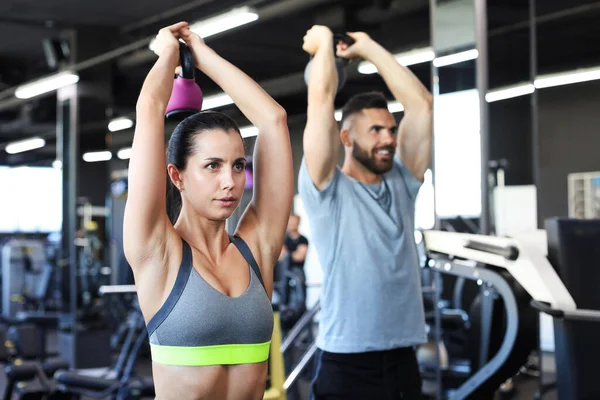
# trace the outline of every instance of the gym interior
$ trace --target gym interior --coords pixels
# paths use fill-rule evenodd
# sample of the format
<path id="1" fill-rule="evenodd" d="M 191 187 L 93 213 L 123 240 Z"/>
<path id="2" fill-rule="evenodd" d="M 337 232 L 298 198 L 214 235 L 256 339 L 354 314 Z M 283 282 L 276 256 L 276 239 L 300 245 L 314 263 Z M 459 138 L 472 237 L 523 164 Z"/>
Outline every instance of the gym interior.
<path id="1" fill-rule="evenodd" d="M 596 364 L 600 359 L 600 294 L 598 290 L 600 250 L 600 135 L 592 133 L 600 123 L 600 51 L 592 47 L 600 34 L 600 2 L 596 0 L 245 0 L 146 0 L 141 3 L 108 0 L 93 2 L 70 0 L 3 0 L 0 4 L 0 273 L 1 284 L 0 387 L 4 399 L 155 398 L 147 330 L 137 302 L 134 278 L 123 251 L 123 219 L 128 190 L 128 167 L 136 121 L 136 102 L 146 76 L 157 56 L 149 49 L 160 27 L 184 20 L 218 53 L 247 73 L 286 110 L 296 178 L 303 153 L 302 136 L 307 116 L 305 68 L 310 58 L 302 49 L 302 36 L 315 24 L 327 26 L 334 32 L 367 32 L 415 74 L 433 96 L 433 157 L 416 201 L 414 238 L 419 254 L 427 342 L 416 349 L 426 399 L 599 399 Z M 265 399 L 309 399 L 319 321 L 319 295 L 323 277 L 300 196 L 294 196 L 293 210 L 301 219 L 299 230 L 309 241 L 302 280 L 285 273 L 285 266 L 276 266 L 273 305 L 275 319 Z M 233 118 L 241 128 L 247 155 L 245 192 L 240 206 L 226 223 L 232 233 L 253 193 L 252 153 L 258 131 L 214 82 L 196 70 L 195 79 L 203 94 L 203 110 L 215 109 Z M 335 98 L 337 121 L 340 107 L 355 93 L 374 90 L 385 94 L 390 112 L 400 121 L 404 107 L 394 99 L 373 64 L 359 59 L 343 67 L 347 79 Z M 177 123 L 166 120 L 165 133 L 171 133 Z"/>

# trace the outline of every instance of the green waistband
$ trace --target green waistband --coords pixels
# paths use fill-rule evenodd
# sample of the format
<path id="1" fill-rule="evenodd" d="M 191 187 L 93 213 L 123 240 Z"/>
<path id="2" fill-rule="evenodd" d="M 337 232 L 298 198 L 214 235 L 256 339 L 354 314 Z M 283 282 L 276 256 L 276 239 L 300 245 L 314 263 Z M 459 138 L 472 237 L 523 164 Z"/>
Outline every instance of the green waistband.
<path id="1" fill-rule="evenodd" d="M 150 344 L 151 350 L 152 360 L 157 363 L 161 364 L 183 366 L 198 366 L 221 365 L 243 364 L 258 363 L 266 361 L 269 355 L 270 342 L 255 344 L 244 344 L 222 345 L 196 347 L 174 346 L 167 346 Z"/>

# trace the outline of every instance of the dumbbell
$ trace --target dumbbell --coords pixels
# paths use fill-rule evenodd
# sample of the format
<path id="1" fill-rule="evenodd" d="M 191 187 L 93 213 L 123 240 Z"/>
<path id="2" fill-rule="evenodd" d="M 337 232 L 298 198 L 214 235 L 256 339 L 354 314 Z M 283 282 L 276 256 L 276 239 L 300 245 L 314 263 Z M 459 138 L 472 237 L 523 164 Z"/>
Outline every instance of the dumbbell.
<path id="1" fill-rule="evenodd" d="M 349 60 L 335 56 L 335 63 L 338 77 L 338 81 L 337 90 L 339 92 L 345 84 L 347 76 L 345 69 L 349 62 Z M 345 33 L 337 33 L 333 35 L 333 48 L 334 54 L 336 54 L 337 44 L 340 40 L 350 46 L 356 42 L 352 37 Z M 311 65 L 312 65 L 313 55 L 310 59 L 304 70 L 304 78 L 306 85 L 308 85 Z"/>

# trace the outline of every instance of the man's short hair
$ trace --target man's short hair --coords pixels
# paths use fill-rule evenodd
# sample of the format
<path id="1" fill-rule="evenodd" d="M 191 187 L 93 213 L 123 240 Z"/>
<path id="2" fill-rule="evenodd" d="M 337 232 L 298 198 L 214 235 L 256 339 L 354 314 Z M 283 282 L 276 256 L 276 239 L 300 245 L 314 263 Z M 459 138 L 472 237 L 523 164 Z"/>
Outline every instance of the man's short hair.
<path id="1" fill-rule="evenodd" d="M 382 92 L 367 92 L 355 95 L 350 98 L 342 108 L 342 117 L 340 123 L 341 126 L 347 118 L 354 114 L 360 113 L 364 109 L 372 108 L 381 109 L 388 109 L 387 101 Z"/>

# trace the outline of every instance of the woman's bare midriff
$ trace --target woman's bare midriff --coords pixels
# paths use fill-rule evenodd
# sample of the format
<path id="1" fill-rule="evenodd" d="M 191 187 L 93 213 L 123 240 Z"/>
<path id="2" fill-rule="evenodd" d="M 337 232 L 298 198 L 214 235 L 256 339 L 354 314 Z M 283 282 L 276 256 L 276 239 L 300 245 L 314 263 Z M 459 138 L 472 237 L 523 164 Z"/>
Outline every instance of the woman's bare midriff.
<path id="1" fill-rule="evenodd" d="M 153 363 L 153 376 L 156 393 L 156 400 L 259 400 L 263 398 L 267 376 L 267 362 L 256 364 L 251 364 L 227 366 L 208 366 L 202 367 L 172 366 Z"/>

